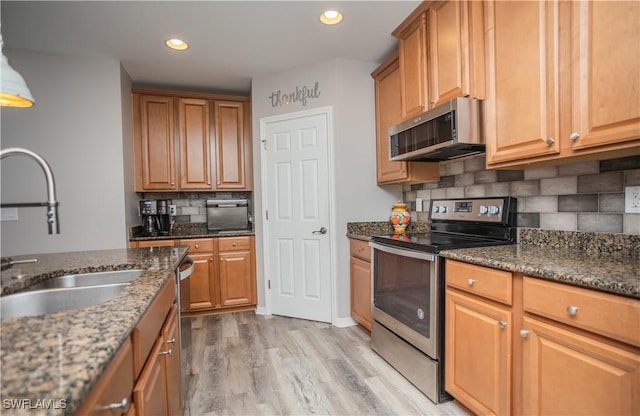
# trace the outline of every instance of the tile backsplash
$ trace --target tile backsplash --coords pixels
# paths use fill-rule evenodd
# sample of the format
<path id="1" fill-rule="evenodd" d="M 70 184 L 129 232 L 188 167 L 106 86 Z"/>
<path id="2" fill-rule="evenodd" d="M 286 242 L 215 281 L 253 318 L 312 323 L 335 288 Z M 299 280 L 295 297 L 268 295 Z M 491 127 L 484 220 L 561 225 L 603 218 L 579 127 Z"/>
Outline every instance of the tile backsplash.
<path id="1" fill-rule="evenodd" d="M 174 218 L 176 224 L 195 224 L 207 222 L 206 207 L 206 199 L 249 199 L 249 207 L 252 207 L 252 192 L 217 192 L 195 193 L 155 193 L 147 192 L 140 195 L 142 199 L 167 199 L 171 200 L 171 204 L 176 205 L 176 215 Z"/>
<path id="2" fill-rule="evenodd" d="M 481 155 L 464 159 L 440 163 L 440 182 L 403 186 L 403 197 L 414 218 L 421 222 L 428 222 L 428 211 L 431 199 L 503 196 L 513 196 L 518 198 L 518 227 L 525 227 L 558 230 L 636 234 L 640 234 L 640 214 L 624 214 L 625 186 L 640 186 L 640 156 L 602 161 L 592 161 L 524 170 L 485 170 L 485 155 Z M 416 198 L 422 198 L 424 212 L 416 212 Z"/>

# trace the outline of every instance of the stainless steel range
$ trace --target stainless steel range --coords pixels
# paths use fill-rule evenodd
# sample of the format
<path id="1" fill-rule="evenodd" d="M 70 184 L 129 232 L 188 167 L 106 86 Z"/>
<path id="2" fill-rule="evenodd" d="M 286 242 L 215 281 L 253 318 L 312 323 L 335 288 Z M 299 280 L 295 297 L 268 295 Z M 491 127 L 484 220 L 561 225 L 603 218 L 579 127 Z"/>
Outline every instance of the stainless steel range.
<path id="1" fill-rule="evenodd" d="M 374 236 L 370 244 L 372 249 L 373 296 L 371 348 L 385 359 L 436 404 L 450 398 L 444 390 L 444 260 L 437 254 L 442 250 L 516 243 L 516 199 L 509 197 L 432 200 L 429 212 L 431 223 L 431 232 L 423 234 L 397 234 Z"/>

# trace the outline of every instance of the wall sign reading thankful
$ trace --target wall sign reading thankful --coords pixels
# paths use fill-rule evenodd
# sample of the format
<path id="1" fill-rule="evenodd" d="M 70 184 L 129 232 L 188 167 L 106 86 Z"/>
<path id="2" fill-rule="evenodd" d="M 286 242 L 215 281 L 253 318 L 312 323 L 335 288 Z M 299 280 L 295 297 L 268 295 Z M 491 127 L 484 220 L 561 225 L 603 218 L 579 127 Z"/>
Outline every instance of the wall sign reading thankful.
<path id="1" fill-rule="evenodd" d="M 288 93 L 284 93 L 280 90 L 273 92 L 270 96 L 272 107 L 284 106 L 291 103 L 300 102 L 303 106 L 307 106 L 307 100 L 320 97 L 319 82 L 315 82 L 314 87 L 301 86 L 296 86 L 295 91 Z"/>

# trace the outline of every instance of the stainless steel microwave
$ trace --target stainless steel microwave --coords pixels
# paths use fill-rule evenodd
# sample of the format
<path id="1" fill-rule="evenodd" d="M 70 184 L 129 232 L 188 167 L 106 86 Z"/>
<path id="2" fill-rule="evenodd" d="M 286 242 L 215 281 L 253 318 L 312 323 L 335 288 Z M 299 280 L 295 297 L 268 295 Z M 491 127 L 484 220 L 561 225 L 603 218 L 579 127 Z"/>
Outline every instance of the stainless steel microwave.
<path id="1" fill-rule="evenodd" d="M 440 161 L 469 156 L 475 154 L 484 153 L 485 149 L 482 133 L 481 101 L 473 98 L 460 97 L 429 110 L 389 129 L 389 143 L 390 161 Z"/>

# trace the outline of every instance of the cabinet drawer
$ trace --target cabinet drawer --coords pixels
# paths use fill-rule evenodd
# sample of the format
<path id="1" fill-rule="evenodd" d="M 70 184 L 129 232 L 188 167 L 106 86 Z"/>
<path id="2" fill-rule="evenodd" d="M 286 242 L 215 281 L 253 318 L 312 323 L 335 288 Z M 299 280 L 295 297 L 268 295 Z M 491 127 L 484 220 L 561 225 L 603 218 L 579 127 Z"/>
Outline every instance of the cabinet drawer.
<path id="1" fill-rule="evenodd" d="M 450 260 L 446 260 L 445 269 L 445 277 L 447 286 L 500 302 L 508 305 L 512 305 L 512 273 L 506 271 Z"/>
<path id="2" fill-rule="evenodd" d="M 640 346 L 640 300 L 613 295 L 529 277 L 525 277 L 523 284 L 523 298 L 525 311 L 545 317 L 636 346 Z"/>
<path id="3" fill-rule="evenodd" d="M 179 245 L 189 245 L 189 253 L 198 253 L 213 252 L 213 239 L 209 238 L 204 239 L 185 239 L 179 240 Z"/>
<path id="4" fill-rule="evenodd" d="M 218 243 L 218 248 L 220 252 L 226 251 L 247 250 L 251 250 L 251 239 L 248 235 L 247 237 L 231 237 L 219 238 Z"/>
<path id="5" fill-rule="evenodd" d="M 132 248 L 140 248 L 159 247 L 174 246 L 174 240 L 144 240 L 142 241 L 134 242 L 130 243 L 132 244 Z"/>
<path id="6" fill-rule="evenodd" d="M 355 239 L 350 239 L 350 252 L 351 256 L 357 257 L 370 262 L 371 260 L 371 249 L 368 241 L 364 241 Z"/>

